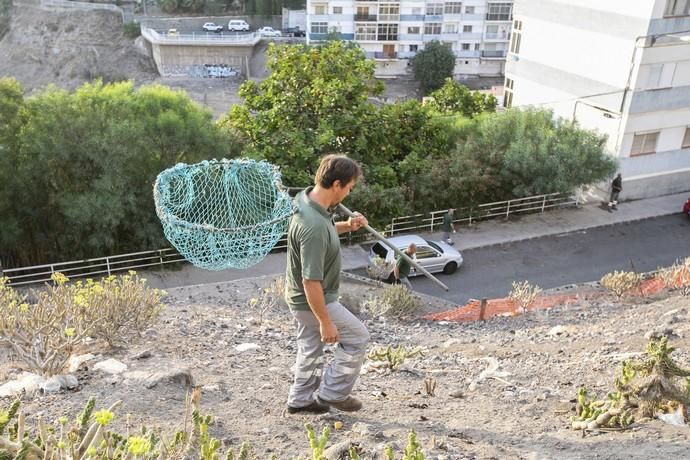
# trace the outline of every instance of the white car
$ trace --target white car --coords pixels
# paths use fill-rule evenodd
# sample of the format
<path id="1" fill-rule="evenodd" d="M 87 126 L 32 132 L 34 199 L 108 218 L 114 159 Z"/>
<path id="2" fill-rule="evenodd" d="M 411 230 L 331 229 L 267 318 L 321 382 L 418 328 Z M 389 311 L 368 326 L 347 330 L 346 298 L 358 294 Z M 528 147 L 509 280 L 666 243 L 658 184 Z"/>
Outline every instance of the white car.
<path id="1" fill-rule="evenodd" d="M 387 240 L 401 251 L 406 250 L 410 243 L 414 243 L 417 249 L 414 258 L 418 264 L 431 273 L 443 272 L 445 274 L 452 274 L 463 264 L 463 257 L 457 249 L 441 241 L 429 241 L 417 235 L 404 235 L 390 238 Z M 393 272 L 397 254 L 383 242 L 376 242 L 371 248 L 369 254 L 369 273 L 376 272 L 377 277 L 392 282 L 394 278 Z M 423 275 L 412 266 L 409 276 Z M 385 265 L 382 269 L 372 269 L 377 265 L 381 267 L 382 258 Z"/>
<path id="2" fill-rule="evenodd" d="M 265 26 L 257 30 L 260 36 L 265 37 L 281 37 L 282 35 L 281 31 L 274 29 L 273 28 L 268 26 Z"/>
<path id="3" fill-rule="evenodd" d="M 228 26 L 227 30 L 230 31 L 248 31 L 250 30 L 250 26 L 246 21 L 242 20 L 231 20 L 228 22 Z"/>
<path id="4" fill-rule="evenodd" d="M 210 22 L 206 22 L 202 27 L 203 30 L 209 32 L 220 32 L 223 30 L 223 26 L 215 24 L 216 23 Z"/>

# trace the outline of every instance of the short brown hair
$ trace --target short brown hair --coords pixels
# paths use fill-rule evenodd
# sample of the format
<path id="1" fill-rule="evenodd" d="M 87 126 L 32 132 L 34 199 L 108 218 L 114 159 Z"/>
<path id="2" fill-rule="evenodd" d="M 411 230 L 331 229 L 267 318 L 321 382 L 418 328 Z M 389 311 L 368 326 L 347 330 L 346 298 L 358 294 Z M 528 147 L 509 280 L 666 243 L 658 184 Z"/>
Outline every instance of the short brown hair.
<path id="1" fill-rule="evenodd" d="M 335 181 L 339 180 L 342 186 L 344 186 L 354 180 L 358 179 L 362 174 L 361 168 L 358 163 L 344 155 L 329 154 L 323 157 L 317 170 L 315 177 L 315 184 L 330 189 Z"/>

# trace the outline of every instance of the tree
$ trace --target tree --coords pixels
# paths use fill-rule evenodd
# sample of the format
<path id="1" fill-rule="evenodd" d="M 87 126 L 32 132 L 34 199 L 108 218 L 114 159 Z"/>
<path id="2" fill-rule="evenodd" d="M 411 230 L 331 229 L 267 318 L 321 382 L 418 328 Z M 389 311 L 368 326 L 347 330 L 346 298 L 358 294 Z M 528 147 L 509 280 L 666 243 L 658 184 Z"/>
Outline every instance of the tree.
<path id="1" fill-rule="evenodd" d="M 375 107 L 367 101 L 368 95 L 378 95 L 382 90 L 382 85 L 374 80 L 374 63 L 366 59 L 364 52 L 359 48 L 340 41 L 333 41 L 317 47 L 299 45 L 287 46 L 269 46 L 268 59 L 269 77 L 260 83 L 246 81 L 239 90 L 245 104 L 234 106 L 220 124 L 237 130 L 247 142 L 247 155 L 266 160 L 281 167 L 285 183 L 294 186 L 310 185 L 320 155 L 335 152 L 344 153 L 361 162 L 369 154 L 367 138 L 370 121 L 376 117 Z"/>
<path id="2" fill-rule="evenodd" d="M 415 79 L 419 81 L 423 92 L 425 95 L 441 87 L 446 79 L 452 77 L 455 64 L 455 56 L 452 50 L 438 41 L 434 40 L 426 44 L 423 50 L 417 53 L 412 62 Z"/>
<path id="3" fill-rule="evenodd" d="M 72 93 L 52 87 L 24 101 L 19 113 L 20 122 L 16 126 L 17 143 L 9 149 L 5 160 L 13 163 L 11 187 L 3 189 L 3 200 L 10 200 L 13 207 L 9 215 L 0 214 L 0 225 L 4 227 L 5 220 L 13 220 L 17 229 L 11 241 L 1 240 L 0 253 L 12 256 L 15 266 L 159 248 L 166 243 L 153 206 L 152 186 L 158 172 L 179 162 L 193 163 L 204 159 L 231 155 L 231 146 L 226 135 L 213 122 L 211 113 L 192 102 L 185 93 L 156 85 L 134 88 L 131 82 L 105 85 L 96 82 L 84 85 Z"/>
<path id="4" fill-rule="evenodd" d="M 495 112 L 497 103 L 496 98 L 492 95 L 487 95 L 477 91 L 472 91 L 460 83 L 455 81 L 451 78 L 447 78 L 442 87 L 432 92 L 430 95 L 433 99 L 428 103 L 429 107 L 443 114 L 458 114 L 471 118 L 483 112 Z"/>

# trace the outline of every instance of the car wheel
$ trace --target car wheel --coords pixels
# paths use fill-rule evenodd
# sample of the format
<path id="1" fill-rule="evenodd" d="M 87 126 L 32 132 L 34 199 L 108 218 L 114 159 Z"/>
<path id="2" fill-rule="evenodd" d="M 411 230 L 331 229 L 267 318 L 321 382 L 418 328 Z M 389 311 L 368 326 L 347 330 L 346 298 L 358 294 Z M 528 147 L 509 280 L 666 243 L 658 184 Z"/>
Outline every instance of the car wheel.
<path id="1" fill-rule="evenodd" d="M 450 262 L 444 266 L 443 273 L 446 274 L 453 274 L 457 269 L 457 264 L 454 262 Z"/>

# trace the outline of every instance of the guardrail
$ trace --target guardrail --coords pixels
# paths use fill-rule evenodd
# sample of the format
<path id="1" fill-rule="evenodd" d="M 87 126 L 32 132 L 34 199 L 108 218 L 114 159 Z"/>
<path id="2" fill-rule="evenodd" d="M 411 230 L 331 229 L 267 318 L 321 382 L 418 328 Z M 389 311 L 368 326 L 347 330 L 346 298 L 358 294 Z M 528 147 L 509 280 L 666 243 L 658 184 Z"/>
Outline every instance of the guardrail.
<path id="1" fill-rule="evenodd" d="M 579 206 L 579 199 L 568 193 L 553 193 L 492 203 L 482 204 L 474 208 L 468 208 L 456 209 L 453 223 L 465 223 L 470 225 L 474 222 L 499 217 L 509 218 L 511 214 L 543 212 L 550 209 Z M 433 232 L 439 230 L 447 210 L 440 210 L 427 213 L 394 218 L 386 228 L 384 233 L 389 236 L 405 232 L 420 230 Z"/>
<path id="2" fill-rule="evenodd" d="M 194 32 L 190 34 L 186 34 L 178 33 L 174 35 L 170 35 L 165 31 L 160 32 L 150 28 L 141 27 L 142 35 L 150 41 L 156 41 L 157 43 L 166 42 L 174 43 L 179 42 L 190 42 L 239 43 L 243 42 L 252 43 L 260 38 L 258 34 L 254 32 L 243 33 L 235 32 L 232 33 L 224 32 L 217 33 L 213 32 Z"/>
<path id="3" fill-rule="evenodd" d="M 80 278 L 110 275 L 113 273 L 149 267 L 163 267 L 168 264 L 187 262 L 179 253 L 172 248 L 163 249 L 49 264 L 0 270 L 0 275 L 9 278 L 11 285 L 18 286 L 49 282 L 53 273 L 60 272 L 71 278 Z M 475 209 L 457 209 L 454 222 L 471 224 L 476 221 L 498 217 L 508 218 L 513 214 L 543 212 L 550 209 L 561 208 L 579 205 L 578 193 L 575 198 L 569 194 L 553 193 L 549 194 L 478 205 Z M 382 233 L 386 236 L 412 231 L 438 231 L 443 221 L 443 217 L 447 210 L 440 210 L 427 213 L 394 218 Z M 367 239 L 369 235 L 347 233 L 340 236 L 341 241 L 350 243 Z M 286 235 L 283 235 L 272 251 L 281 251 L 287 248 Z"/>

